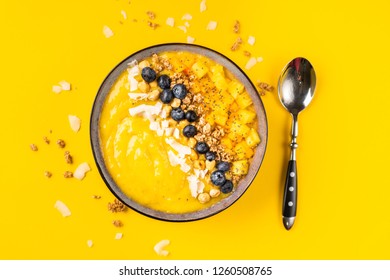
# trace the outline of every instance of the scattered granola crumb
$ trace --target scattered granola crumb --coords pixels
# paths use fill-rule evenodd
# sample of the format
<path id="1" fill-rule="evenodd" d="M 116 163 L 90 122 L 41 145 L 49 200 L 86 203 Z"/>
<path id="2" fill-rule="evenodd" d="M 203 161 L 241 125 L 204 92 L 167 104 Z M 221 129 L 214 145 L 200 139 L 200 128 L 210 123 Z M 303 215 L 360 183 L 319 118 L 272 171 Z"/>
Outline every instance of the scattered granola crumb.
<path id="1" fill-rule="evenodd" d="M 235 33 L 239 33 L 240 31 L 240 22 L 237 20 L 236 20 L 233 27 L 233 32 Z"/>
<path id="2" fill-rule="evenodd" d="M 50 140 L 45 136 L 44 135 L 43 140 L 46 144 L 50 144 Z"/>
<path id="3" fill-rule="evenodd" d="M 92 195 L 92 198 L 95 199 L 99 199 L 102 197 L 99 195 Z"/>
<path id="4" fill-rule="evenodd" d="M 118 212 L 122 212 L 126 211 L 127 207 L 121 202 L 117 199 L 115 199 L 112 203 L 108 203 L 108 210 L 114 213 Z"/>
<path id="5" fill-rule="evenodd" d="M 67 164 L 72 164 L 73 162 L 73 158 L 70 153 L 69 151 L 65 151 L 64 156 L 65 160 Z"/>
<path id="6" fill-rule="evenodd" d="M 149 18 L 149 19 L 154 20 L 156 17 L 155 13 L 151 11 L 147 11 L 146 13 Z"/>
<path id="7" fill-rule="evenodd" d="M 73 177 L 73 173 L 70 171 L 65 171 L 64 176 L 64 178 L 72 178 Z"/>
<path id="8" fill-rule="evenodd" d="M 52 177 L 52 173 L 48 171 L 45 171 L 44 174 L 47 178 L 51 178 Z"/>
<path id="9" fill-rule="evenodd" d="M 49 133 L 52 134 L 52 130 L 50 128 Z"/>
<path id="10" fill-rule="evenodd" d="M 60 148 L 64 148 L 66 145 L 65 141 L 61 139 L 58 139 L 56 143 L 57 143 L 57 144 Z"/>
<path id="11" fill-rule="evenodd" d="M 115 227 L 122 227 L 123 225 L 123 223 L 119 220 L 115 220 L 112 222 Z"/>
<path id="12" fill-rule="evenodd" d="M 241 37 L 237 37 L 236 41 L 234 43 L 231 48 L 232 51 L 236 51 L 242 43 L 242 39 Z"/>
<path id="13" fill-rule="evenodd" d="M 260 89 L 259 93 L 262 97 L 263 96 L 267 93 L 265 92 L 273 92 L 274 88 L 274 87 L 266 83 L 258 81 L 257 85 L 259 88 Z"/>
<path id="14" fill-rule="evenodd" d="M 153 30 L 157 28 L 158 26 L 159 28 L 159 24 L 151 22 L 152 21 L 148 21 L 147 23 L 149 27 L 151 27 Z"/>
<path id="15" fill-rule="evenodd" d="M 32 151 L 38 151 L 38 147 L 34 144 L 30 144 L 30 147 Z"/>
<path id="16" fill-rule="evenodd" d="M 251 53 L 250 52 L 245 50 L 244 53 L 243 51 L 244 56 L 249 57 L 251 56 Z"/>

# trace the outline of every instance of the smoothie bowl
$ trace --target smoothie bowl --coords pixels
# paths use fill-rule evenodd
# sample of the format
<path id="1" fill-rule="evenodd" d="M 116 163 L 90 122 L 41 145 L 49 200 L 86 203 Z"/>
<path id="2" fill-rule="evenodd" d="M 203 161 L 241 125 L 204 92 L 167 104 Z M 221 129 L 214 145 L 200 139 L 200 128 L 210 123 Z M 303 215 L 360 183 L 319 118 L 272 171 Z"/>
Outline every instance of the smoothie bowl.
<path id="1" fill-rule="evenodd" d="M 100 173 L 107 186 L 120 201 L 131 208 L 150 217 L 170 221 L 189 221 L 208 217 L 225 209 L 234 203 L 247 189 L 257 174 L 264 156 L 267 140 L 267 123 L 265 111 L 257 90 L 246 75 L 230 60 L 221 54 L 207 48 L 195 45 L 179 44 L 164 44 L 146 48 L 128 57 L 113 69 L 100 87 L 92 109 L 90 130 L 93 153 Z"/>

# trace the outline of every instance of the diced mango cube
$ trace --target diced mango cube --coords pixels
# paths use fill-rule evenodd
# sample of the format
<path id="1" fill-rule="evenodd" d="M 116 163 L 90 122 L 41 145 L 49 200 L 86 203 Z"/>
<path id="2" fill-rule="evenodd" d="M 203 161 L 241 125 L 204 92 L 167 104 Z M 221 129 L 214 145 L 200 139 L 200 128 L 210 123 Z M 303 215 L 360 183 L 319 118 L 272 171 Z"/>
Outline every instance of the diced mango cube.
<path id="1" fill-rule="evenodd" d="M 250 131 L 250 128 L 245 124 L 241 123 L 238 121 L 233 121 L 231 125 L 230 131 L 236 133 L 241 136 L 244 137 L 246 137 Z"/>
<path id="2" fill-rule="evenodd" d="M 215 65 L 210 68 L 212 69 L 210 69 L 213 74 L 219 73 L 220 75 L 221 73 L 223 77 L 224 75 L 224 71 L 223 66 L 218 64 L 219 65 Z"/>
<path id="3" fill-rule="evenodd" d="M 238 118 L 238 119 L 240 122 L 245 124 L 253 122 L 256 116 L 256 113 L 252 111 L 250 111 L 246 109 L 241 109 L 237 112 Z"/>
<path id="4" fill-rule="evenodd" d="M 215 121 L 215 116 L 214 114 L 210 114 L 206 116 L 205 119 L 207 123 L 210 123 L 210 125 L 214 125 Z"/>
<path id="5" fill-rule="evenodd" d="M 178 55 L 178 57 L 181 63 L 185 65 L 188 69 L 189 68 L 194 64 L 195 60 L 195 56 L 186 52 L 179 52 Z"/>
<path id="6" fill-rule="evenodd" d="M 229 83 L 228 88 L 228 92 L 235 98 L 237 98 L 239 94 L 240 94 L 244 91 L 244 87 L 241 83 L 236 80 L 233 80 Z"/>
<path id="7" fill-rule="evenodd" d="M 192 70 L 198 78 L 202 78 L 209 70 L 207 66 L 200 61 L 198 61 L 194 63 L 191 68 Z"/>
<path id="8" fill-rule="evenodd" d="M 251 128 L 251 129 L 248 136 L 247 136 L 245 140 L 249 147 L 253 147 L 252 148 L 258 145 L 261 141 L 261 140 L 258 133 L 255 129 Z"/>
<path id="9" fill-rule="evenodd" d="M 222 72 L 222 74 L 219 72 L 215 72 L 212 77 L 212 81 L 214 82 L 216 88 L 221 90 L 225 90 L 227 87 L 228 86 L 225 78 Z"/>
<path id="10" fill-rule="evenodd" d="M 224 91 L 220 94 L 222 95 L 222 100 L 225 104 L 230 105 L 235 101 L 234 99 L 228 92 Z"/>
<path id="11" fill-rule="evenodd" d="M 235 146 L 233 150 L 236 154 L 236 157 L 241 160 L 244 159 L 249 159 L 252 157 L 254 153 L 252 148 L 248 146 L 248 144 L 244 141 L 242 141 Z"/>
<path id="12" fill-rule="evenodd" d="M 228 118 L 227 112 L 226 114 L 220 113 L 217 114 L 215 114 L 214 119 L 215 123 L 216 123 L 222 126 L 225 126 L 227 122 Z"/>
<path id="13" fill-rule="evenodd" d="M 187 68 L 187 66 L 182 63 L 178 58 L 174 57 L 173 56 L 170 60 L 170 62 L 175 72 L 181 72 Z"/>
<path id="14" fill-rule="evenodd" d="M 239 110 L 239 107 L 237 103 L 235 102 L 234 102 L 231 104 L 230 111 L 235 112 Z"/>
<path id="15" fill-rule="evenodd" d="M 231 169 L 233 174 L 236 175 L 244 175 L 248 173 L 249 165 L 248 161 L 246 160 L 241 160 L 237 161 L 234 161 L 232 164 L 232 169 Z"/>
<path id="16" fill-rule="evenodd" d="M 246 108 L 252 104 L 252 101 L 248 93 L 245 92 L 241 94 L 236 98 L 236 101 L 238 105 L 241 109 L 245 109 Z"/>
<path id="17" fill-rule="evenodd" d="M 231 139 L 227 137 L 223 137 L 221 140 L 221 146 L 222 144 L 225 148 L 232 149 L 233 145 L 233 143 Z"/>

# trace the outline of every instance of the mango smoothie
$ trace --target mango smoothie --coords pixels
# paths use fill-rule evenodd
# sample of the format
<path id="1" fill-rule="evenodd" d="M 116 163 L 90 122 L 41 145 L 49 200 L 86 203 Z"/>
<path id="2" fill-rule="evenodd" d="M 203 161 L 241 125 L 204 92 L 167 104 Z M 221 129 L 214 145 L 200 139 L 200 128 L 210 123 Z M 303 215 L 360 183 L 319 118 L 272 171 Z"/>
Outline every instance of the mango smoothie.
<path id="1" fill-rule="evenodd" d="M 133 61 L 119 77 L 110 90 L 103 107 L 99 125 L 103 157 L 108 170 L 115 181 L 125 194 L 138 203 L 152 209 L 170 213 L 187 213 L 206 208 L 222 200 L 234 192 L 239 181 L 246 175 L 256 147 L 261 141 L 257 130 L 256 113 L 249 95 L 242 84 L 222 66 L 202 55 L 186 52 L 169 51 L 153 55 L 141 61 Z"/>

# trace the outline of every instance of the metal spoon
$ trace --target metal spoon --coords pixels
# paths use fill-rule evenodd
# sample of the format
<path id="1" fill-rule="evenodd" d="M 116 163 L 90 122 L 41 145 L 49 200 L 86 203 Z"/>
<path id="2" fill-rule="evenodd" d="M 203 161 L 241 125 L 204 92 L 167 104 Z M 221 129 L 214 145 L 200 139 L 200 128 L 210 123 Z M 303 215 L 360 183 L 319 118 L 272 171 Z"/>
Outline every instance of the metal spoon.
<path id="1" fill-rule="evenodd" d="M 291 155 L 288 166 L 285 185 L 283 203 L 283 211 L 282 209 L 284 227 L 288 230 L 292 228 L 295 220 L 297 208 L 297 177 L 296 154 L 296 150 L 298 146 L 296 139 L 298 135 L 298 116 L 299 112 L 306 108 L 313 98 L 316 84 L 316 75 L 313 67 L 307 59 L 300 57 L 294 59 L 285 66 L 280 76 L 278 84 L 278 92 L 281 103 L 291 114 L 293 118 L 292 128 Z"/>

